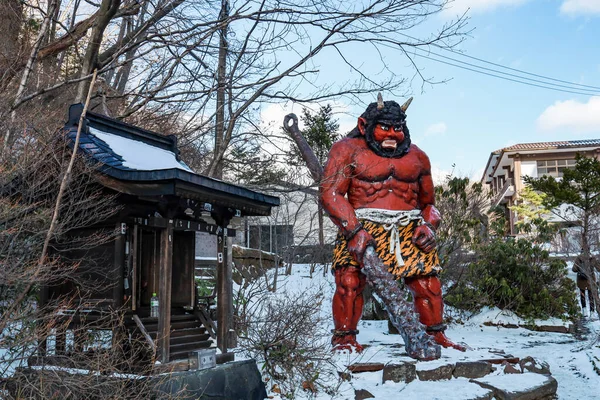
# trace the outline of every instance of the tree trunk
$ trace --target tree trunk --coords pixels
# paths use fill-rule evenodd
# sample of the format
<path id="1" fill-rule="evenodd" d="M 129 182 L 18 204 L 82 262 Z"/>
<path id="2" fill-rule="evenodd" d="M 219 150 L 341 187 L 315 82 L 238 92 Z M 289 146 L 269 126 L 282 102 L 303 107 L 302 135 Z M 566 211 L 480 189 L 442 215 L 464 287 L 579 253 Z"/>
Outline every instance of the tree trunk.
<path id="1" fill-rule="evenodd" d="M 23 15 L 22 2 L 19 0 L 2 0 L 0 3 L 0 37 L 3 37 L 0 41 L 0 81 L 3 81 L 5 77 L 8 73 L 10 68 L 19 58 L 20 48 L 19 35 L 23 20 Z"/>
<path id="2" fill-rule="evenodd" d="M 53 0 L 49 5 L 49 11 L 44 20 L 36 38 L 24 71 L 14 100 L 12 104 L 11 121 L 11 125 L 14 123 L 16 116 L 15 107 L 24 95 L 31 73 L 32 72 L 36 62 L 39 49 L 48 31 L 50 22 L 54 13 L 55 7 L 57 7 L 57 0 Z M 11 127 L 10 125 L 5 134 L 4 141 L 2 145 L 2 155 L 4 155 L 6 150 L 10 148 L 12 137 Z"/>
<path id="3" fill-rule="evenodd" d="M 220 30 L 220 41 L 218 61 L 217 80 L 216 124 L 215 129 L 214 154 L 209 171 L 211 176 L 218 179 L 222 179 L 223 173 L 223 162 L 221 154 L 221 150 L 224 145 L 225 121 L 225 102 L 226 74 L 228 45 L 227 40 L 227 20 L 229 13 L 229 5 L 228 0 L 222 0 L 220 19 L 223 24 Z"/>
<path id="4" fill-rule="evenodd" d="M 96 66 L 97 60 L 105 29 L 120 7 L 121 0 L 103 0 L 92 27 L 92 31 L 83 61 L 80 75 L 82 78 L 90 74 Z M 86 79 L 79 83 L 75 102 L 81 102 L 89 89 L 90 82 Z"/>

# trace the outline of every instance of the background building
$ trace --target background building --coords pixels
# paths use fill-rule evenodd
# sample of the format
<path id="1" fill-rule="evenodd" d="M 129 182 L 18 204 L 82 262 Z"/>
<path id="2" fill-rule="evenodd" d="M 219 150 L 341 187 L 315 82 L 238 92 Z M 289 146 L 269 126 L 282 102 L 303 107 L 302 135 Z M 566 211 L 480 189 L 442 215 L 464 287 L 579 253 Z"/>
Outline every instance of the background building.
<path id="1" fill-rule="evenodd" d="M 510 235 L 517 235 L 515 225 L 519 220 L 519 216 L 510 207 L 518 203 L 521 192 L 525 185 L 524 176 L 537 177 L 545 175 L 550 175 L 558 178 L 562 177 L 564 169 L 575 167 L 577 154 L 600 159 L 600 139 L 586 140 L 530 143 L 517 144 L 494 151 L 490 155 L 482 177 L 482 182 L 487 184 L 493 196 L 490 207 L 504 206 L 507 220 L 510 224 Z M 566 227 L 575 225 L 577 221 L 576 212 L 566 207 L 560 207 L 552 211 L 552 215 L 548 217 L 548 221 L 560 224 Z M 562 249 L 556 248 L 556 250 L 568 250 L 564 247 L 569 247 L 571 236 L 575 235 L 576 229 L 570 234 L 563 232 Z M 580 249 L 567 249 L 571 251 L 577 251 Z"/>

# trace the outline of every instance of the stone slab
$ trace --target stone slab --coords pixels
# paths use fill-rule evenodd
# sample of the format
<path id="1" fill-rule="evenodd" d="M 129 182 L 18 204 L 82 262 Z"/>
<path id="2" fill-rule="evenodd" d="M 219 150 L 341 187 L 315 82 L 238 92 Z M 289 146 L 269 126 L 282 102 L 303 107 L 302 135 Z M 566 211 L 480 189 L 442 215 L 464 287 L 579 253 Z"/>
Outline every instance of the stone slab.
<path id="1" fill-rule="evenodd" d="M 420 381 L 432 381 L 447 380 L 453 378 L 454 364 L 445 364 L 432 369 L 423 369 L 417 370 L 417 375 Z"/>
<path id="2" fill-rule="evenodd" d="M 503 400 L 539 400 L 549 398 L 556 395 L 558 384 L 552 376 L 533 373 L 524 373 L 519 375 L 497 375 L 476 379 L 471 379 L 470 382 L 476 383 L 482 387 L 493 391 L 496 399 Z"/>
<path id="3" fill-rule="evenodd" d="M 384 364 L 382 363 L 355 363 L 353 364 L 352 364 L 347 367 L 349 371 L 353 373 L 370 372 L 375 372 L 380 371 L 384 369 Z"/>
<path id="4" fill-rule="evenodd" d="M 527 357 L 519 361 L 522 372 L 527 372 L 526 371 L 540 374 L 544 374 L 549 375 L 551 374 L 549 366 L 546 362 L 540 362 L 531 357 Z"/>
<path id="5" fill-rule="evenodd" d="M 174 396 L 179 399 L 231 400 L 236 399 L 261 400 L 267 397 L 267 393 L 255 360 L 240 361 L 217 365 L 216 367 L 204 370 L 173 373 L 167 381 L 161 376 L 151 379 L 163 379 L 157 386 L 156 392 L 158 397 L 165 396 Z"/>
<path id="6" fill-rule="evenodd" d="M 409 383 L 416 379 L 416 367 L 414 362 L 401 362 L 399 363 L 384 365 L 382 381 L 384 384 L 386 381 L 401 382 Z"/>
<path id="7" fill-rule="evenodd" d="M 399 390 L 397 396 L 381 397 L 382 400 L 430 400 L 434 399 L 441 400 L 447 399 L 474 400 L 493 400 L 493 391 L 471 382 L 463 378 L 459 379 L 444 380 L 436 382 L 424 381 L 414 381 L 408 385 L 402 386 L 398 385 Z M 435 395 L 424 395 L 424 393 L 435 393 Z M 380 395 L 375 397 L 379 399 Z"/>
<path id="8" fill-rule="evenodd" d="M 492 372 L 492 368 L 490 363 L 483 361 L 467 361 L 465 362 L 457 362 L 454 369 L 453 376 L 457 378 L 459 377 L 470 378 L 479 378 L 483 377 Z"/>
<path id="9" fill-rule="evenodd" d="M 364 400 L 366 399 L 375 398 L 375 396 L 367 390 L 363 389 L 355 389 L 355 400 Z"/>
<path id="10" fill-rule="evenodd" d="M 508 357 L 504 358 L 493 358 L 478 360 L 480 361 L 484 361 L 493 364 L 500 364 L 500 365 L 506 362 L 513 364 L 515 364 L 519 363 L 520 359 L 517 357 Z"/>

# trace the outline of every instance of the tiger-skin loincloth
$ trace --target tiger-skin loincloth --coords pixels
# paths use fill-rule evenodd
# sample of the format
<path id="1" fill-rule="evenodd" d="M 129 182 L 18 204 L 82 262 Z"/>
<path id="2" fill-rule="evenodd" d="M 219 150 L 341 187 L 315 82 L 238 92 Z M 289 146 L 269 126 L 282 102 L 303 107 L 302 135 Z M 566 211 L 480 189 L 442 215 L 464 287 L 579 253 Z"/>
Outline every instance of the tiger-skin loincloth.
<path id="1" fill-rule="evenodd" d="M 373 236 L 376 243 L 376 252 L 387 267 L 389 272 L 393 274 L 397 279 L 406 277 L 434 275 L 438 274 L 441 270 L 439 263 L 439 258 L 436 250 L 426 253 L 420 250 L 417 246 L 412 243 L 412 239 L 415 228 L 420 225 L 421 219 L 411 220 L 406 226 L 398 225 L 392 226 L 390 230 L 386 230 L 386 224 L 360 219 L 364 229 Z M 332 269 L 347 266 L 352 266 L 359 267 L 359 265 L 348 251 L 346 240 L 342 234 L 338 233 L 334 250 L 333 255 Z M 398 262 L 395 252 L 390 245 L 390 236 L 395 228 L 398 233 L 398 241 L 400 245 L 400 249 L 402 261 Z"/>

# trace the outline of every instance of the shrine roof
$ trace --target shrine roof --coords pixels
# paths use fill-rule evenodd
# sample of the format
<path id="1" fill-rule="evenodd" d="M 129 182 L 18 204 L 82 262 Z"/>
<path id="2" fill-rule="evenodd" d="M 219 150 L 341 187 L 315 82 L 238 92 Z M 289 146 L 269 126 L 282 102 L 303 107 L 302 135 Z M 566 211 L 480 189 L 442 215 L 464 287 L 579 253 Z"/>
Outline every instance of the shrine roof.
<path id="1" fill-rule="evenodd" d="M 121 183 L 112 188 L 135 195 L 173 195 L 211 202 L 212 200 L 230 207 L 242 209 L 245 215 L 269 215 L 271 207 L 279 206 L 279 197 L 268 195 L 237 185 L 212 178 L 196 173 L 180 159 L 176 136 L 166 136 L 99 114 L 87 112 L 78 147 L 97 167 L 99 172 Z M 69 120 L 65 126 L 66 135 L 74 145 L 80 117 L 83 110 L 83 104 L 73 104 L 69 111 Z"/>

